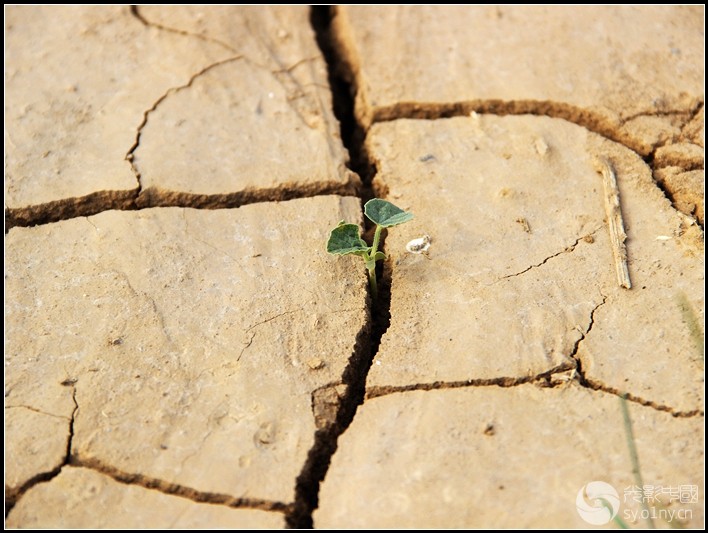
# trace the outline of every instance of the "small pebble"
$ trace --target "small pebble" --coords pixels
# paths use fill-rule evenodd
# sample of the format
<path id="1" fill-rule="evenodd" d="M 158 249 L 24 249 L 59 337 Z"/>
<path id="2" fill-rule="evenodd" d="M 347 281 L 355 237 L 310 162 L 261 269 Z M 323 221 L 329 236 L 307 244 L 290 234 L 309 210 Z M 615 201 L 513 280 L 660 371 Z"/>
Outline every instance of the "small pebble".
<path id="1" fill-rule="evenodd" d="M 324 367 L 324 361 L 318 358 L 314 357 L 310 358 L 309 358 L 306 362 L 309 368 L 313 370 L 316 370 Z"/>

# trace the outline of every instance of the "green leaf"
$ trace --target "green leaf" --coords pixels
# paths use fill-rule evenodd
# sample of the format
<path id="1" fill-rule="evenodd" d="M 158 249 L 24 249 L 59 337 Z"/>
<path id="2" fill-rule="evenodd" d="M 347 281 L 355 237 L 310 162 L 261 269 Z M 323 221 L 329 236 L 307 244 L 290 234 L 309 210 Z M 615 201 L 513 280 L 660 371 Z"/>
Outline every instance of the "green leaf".
<path id="1" fill-rule="evenodd" d="M 365 242 L 359 237 L 359 226 L 355 224 L 346 224 L 340 221 L 340 224 L 331 231 L 327 246 L 327 251 L 332 254 L 340 255 L 353 254 L 362 255 L 370 249 Z"/>
<path id="2" fill-rule="evenodd" d="M 384 200 L 375 198 L 367 202 L 364 207 L 365 215 L 372 221 L 382 227 L 390 227 L 398 225 L 413 219 L 413 214 L 404 211 L 393 204 Z"/>
<path id="3" fill-rule="evenodd" d="M 364 258 L 366 263 L 366 269 L 373 270 L 375 267 L 376 261 L 382 260 L 386 259 L 386 255 L 382 252 L 378 251 L 372 258 L 365 254 Z"/>

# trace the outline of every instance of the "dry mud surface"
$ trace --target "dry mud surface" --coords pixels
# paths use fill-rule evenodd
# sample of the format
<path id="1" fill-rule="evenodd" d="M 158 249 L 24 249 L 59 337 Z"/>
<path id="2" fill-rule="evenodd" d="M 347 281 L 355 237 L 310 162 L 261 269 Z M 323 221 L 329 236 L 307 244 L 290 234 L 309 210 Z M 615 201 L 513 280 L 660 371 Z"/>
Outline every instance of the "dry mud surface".
<path id="1" fill-rule="evenodd" d="M 658 526 L 704 526 L 704 92 L 703 6 L 523 7 L 11 7 L 5 9 L 5 462 L 6 526 L 16 528 L 589 527 L 582 512 L 598 501 L 582 489 L 597 480 L 617 490 L 616 515 L 631 527 L 644 527 L 646 510 Z M 328 231 L 342 219 L 364 225 L 362 203 L 373 196 L 387 199 L 416 216 L 387 235 L 379 299 L 371 299 L 360 259 L 326 254 Z M 618 185 L 631 289 L 619 286 L 601 172 L 611 167 Z M 639 497 L 627 435 L 630 425 L 644 481 Z M 406 253 L 406 242 L 427 234 L 432 242 L 427 255 Z M 623 418 L 622 396 L 632 423 Z"/>

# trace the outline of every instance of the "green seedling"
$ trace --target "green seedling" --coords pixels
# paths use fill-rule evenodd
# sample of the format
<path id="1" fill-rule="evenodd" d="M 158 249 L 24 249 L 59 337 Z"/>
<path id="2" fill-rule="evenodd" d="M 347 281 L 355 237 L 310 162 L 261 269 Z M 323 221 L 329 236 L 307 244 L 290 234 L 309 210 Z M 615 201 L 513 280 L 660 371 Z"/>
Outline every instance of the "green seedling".
<path id="1" fill-rule="evenodd" d="M 376 228 L 372 245 L 370 246 L 360 237 L 358 225 L 342 221 L 331 231 L 326 250 L 333 255 L 358 255 L 362 257 L 366 265 L 372 296 L 377 298 L 377 283 L 375 271 L 376 261 L 386 259 L 385 254 L 378 250 L 382 229 L 399 225 L 412 219 L 413 215 L 404 211 L 391 203 L 381 199 L 372 199 L 365 204 L 364 209 L 366 217 L 376 224 Z"/>

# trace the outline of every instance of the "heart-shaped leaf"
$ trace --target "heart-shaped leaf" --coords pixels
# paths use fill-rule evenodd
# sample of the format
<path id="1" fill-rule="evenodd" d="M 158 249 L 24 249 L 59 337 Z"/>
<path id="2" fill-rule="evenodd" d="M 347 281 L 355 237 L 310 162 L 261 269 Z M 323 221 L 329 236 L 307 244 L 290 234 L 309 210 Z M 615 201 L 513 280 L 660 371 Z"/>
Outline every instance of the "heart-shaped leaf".
<path id="1" fill-rule="evenodd" d="M 365 215 L 372 221 L 382 227 L 392 227 L 408 221 L 413 218 L 413 214 L 404 211 L 393 204 L 384 200 L 375 198 L 367 202 L 364 207 Z"/>
<path id="2" fill-rule="evenodd" d="M 340 221 L 340 224 L 331 231 L 327 246 L 327 251 L 332 254 L 340 255 L 353 254 L 362 255 L 370 249 L 365 242 L 359 237 L 359 226 L 355 224 L 347 224 Z"/>

